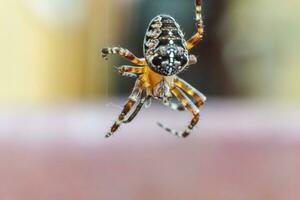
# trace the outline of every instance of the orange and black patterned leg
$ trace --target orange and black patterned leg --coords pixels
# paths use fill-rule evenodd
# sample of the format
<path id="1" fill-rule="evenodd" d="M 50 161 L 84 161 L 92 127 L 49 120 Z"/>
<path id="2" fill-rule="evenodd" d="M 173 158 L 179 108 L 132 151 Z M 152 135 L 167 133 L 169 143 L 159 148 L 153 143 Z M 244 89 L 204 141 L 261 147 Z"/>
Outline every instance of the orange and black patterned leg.
<path id="1" fill-rule="evenodd" d="M 160 123 L 158 123 L 158 125 L 167 131 L 179 137 L 184 138 L 190 135 L 191 132 L 198 122 L 200 117 L 199 109 L 189 99 L 180 89 L 176 88 L 172 89 L 172 91 L 174 95 L 181 103 L 186 109 L 187 110 L 193 114 L 193 117 L 190 123 L 187 128 L 183 131 L 180 132 L 169 128 Z"/>
<path id="2" fill-rule="evenodd" d="M 129 99 L 125 105 L 121 113 L 118 118 L 115 122 L 111 128 L 110 133 L 109 131 L 105 137 L 107 138 L 113 135 L 118 129 L 125 119 L 125 117 L 134 105 L 136 102 L 135 100 L 131 99 Z"/>
<path id="3" fill-rule="evenodd" d="M 187 47 L 188 49 L 192 49 L 202 38 L 204 33 L 203 22 L 201 13 L 202 9 L 201 3 L 202 5 L 202 0 L 195 0 L 196 12 L 196 23 L 197 33 L 190 38 L 187 42 Z"/>
<path id="4" fill-rule="evenodd" d="M 128 50 L 120 47 L 114 47 L 112 48 L 104 48 L 101 50 L 102 56 L 103 58 L 107 59 L 107 56 L 110 54 L 116 54 L 122 57 L 127 59 L 134 64 L 142 66 L 142 65 L 146 65 L 146 63 L 145 59 L 136 57 L 135 55 Z"/>
<path id="5" fill-rule="evenodd" d="M 133 120 L 134 120 L 137 115 L 140 111 L 144 105 L 146 101 L 147 102 L 151 97 L 152 96 L 146 96 L 146 92 L 144 91 L 143 91 L 138 104 L 135 109 L 132 113 L 123 123 L 129 123 Z"/>
<path id="6" fill-rule="evenodd" d="M 141 83 L 140 82 L 138 79 L 135 84 L 134 88 L 130 96 L 121 113 L 118 117 L 118 118 L 113 125 L 108 133 L 107 132 L 106 138 L 107 138 L 113 135 L 118 129 L 122 123 L 124 123 L 126 115 L 129 113 L 137 101 L 141 98 L 141 94 L 142 92 L 140 88 Z"/>
<path id="7" fill-rule="evenodd" d="M 128 66 L 123 66 L 119 67 L 115 67 L 115 68 L 122 76 L 134 78 L 138 78 L 138 76 L 144 72 L 144 67 Z"/>
<path id="8" fill-rule="evenodd" d="M 197 107 L 201 107 L 204 103 L 206 101 L 206 97 L 200 92 L 188 83 L 182 79 L 181 79 L 177 77 L 174 81 L 175 85 L 181 89 L 186 93 L 192 97 L 193 97 L 195 103 Z"/>
<path id="9" fill-rule="evenodd" d="M 142 74 L 144 71 L 144 67 L 127 66 L 126 66 L 122 66 L 120 67 L 116 67 L 116 68 L 121 75 L 128 73 L 135 74 Z"/>

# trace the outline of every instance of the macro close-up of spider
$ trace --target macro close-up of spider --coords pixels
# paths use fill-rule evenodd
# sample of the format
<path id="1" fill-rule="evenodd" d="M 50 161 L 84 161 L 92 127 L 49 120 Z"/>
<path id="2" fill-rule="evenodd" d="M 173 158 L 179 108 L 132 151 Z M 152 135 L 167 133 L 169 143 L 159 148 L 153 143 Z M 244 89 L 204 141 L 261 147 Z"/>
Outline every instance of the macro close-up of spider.
<path id="1" fill-rule="evenodd" d="M 300 194 L 300 86 L 299 82 L 300 66 L 300 0 L 289 0 L 276 2 L 269 0 L 234 1 L 218 0 L 3 0 L 0 7 L 0 118 L 0 200 L 150 200 L 190 199 L 217 200 L 299 200 Z"/>
<path id="2" fill-rule="evenodd" d="M 187 67 L 197 63 L 197 59 L 195 55 L 189 54 L 189 51 L 202 39 L 204 31 L 203 28 L 203 22 L 201 12 L 201 0 L 195 0 L 196 25 L 197 31 L 190 39 L 185 40 L 184 35 L 178 23 L 170 15 L 159 15 L 153 18 L 149 25 L 144 38 L 143 49 L 144 58 L 138 58 L 128 50 L 120 47 L 104 48 L 101 51 L 103 58 L 107 59 L 108 54 L 115 54 L 127 59 L 136 66 L 123 66 L 117 67 L 118 72 L 123 76 L 127 76 L 136 78 L 135 85 L 131 94 L 121 113 L 105 137 L 110 137 L 117 131 L 121 124 L 131 122 L 136 116 L 143 106 L 150 104 L 151 98 L 155 99 L 174 110 L 180 111 L 185 110 L 189 111 L 193 116 L 188 126 L 182 131 L 177 131 L 169 128 L 159 122 L 158 125 L 167 131 L 179 137 L 184 138 L 190 135 L 191 132 L 198 122 L 200 118 L 200 113 L 199 109 L 207 99 L 202 93 L 180 78 L 177 75 L 187 69 Z M 137 106 L 130 116 L 126 120 L 126 116 L 132 110 L 135 105 Z M 178 100 L 179 104 L 172 101 L 174 97 Z"/>

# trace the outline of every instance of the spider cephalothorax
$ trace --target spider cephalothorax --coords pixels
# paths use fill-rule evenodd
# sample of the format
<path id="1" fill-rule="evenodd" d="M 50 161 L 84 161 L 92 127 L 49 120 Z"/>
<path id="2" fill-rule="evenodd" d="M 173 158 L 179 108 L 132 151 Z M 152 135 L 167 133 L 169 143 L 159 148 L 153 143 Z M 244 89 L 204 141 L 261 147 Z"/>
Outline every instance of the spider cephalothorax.
<path id="1" fill-rule="evenodd" d="M 196 22 L 197 32 L 190 39 L 186 41 L 178 23 L 170 15 L 158 15 L 151 21 L 146 32 L 144 43 L 144 58 L 138 58 L 128 50 L 119 47 L 107 48 L 102 49 L 102 55 L 105 59 L 108 54 L 117 54 L 129 60 L 134 64 L 139 66 L 124 66 L 118 67 L 118 71 L 123 75 L 137 78 L 133 91 L 123 109 L 121 113 L 109 132 L 106 136 L 107 138 L 114 134 L 122 123 L 128 123 L 133 120 L 145 103 L 149 104 L 151 98 L 155 98 L 165 105 L 175 110 L 186 110 L 192 113 L 193 117 L 187 128 L 183 131 L 179 132 L 166 127 L 160 123 L 158 124 L 167 131 L 172 133 L 180 137 L 187 137 L 199 120 L 200 114 L 199 108 L 205 103 L 206 97 L 200 92 L 176 75 L 181 72 L 190 65 L 194 64 L 198 61 L 194 55 L 189 54 L 189 50 L 193 48 L 203 37 L 203 26 L 201 14 L 201 0 L 195 0 L 196 12 Z M 125 120 L 126 116 L 137 102 L 139 102 L 132 114 Z M 173 96 L 181 103 L 181 106 L 171 102 Z"/>

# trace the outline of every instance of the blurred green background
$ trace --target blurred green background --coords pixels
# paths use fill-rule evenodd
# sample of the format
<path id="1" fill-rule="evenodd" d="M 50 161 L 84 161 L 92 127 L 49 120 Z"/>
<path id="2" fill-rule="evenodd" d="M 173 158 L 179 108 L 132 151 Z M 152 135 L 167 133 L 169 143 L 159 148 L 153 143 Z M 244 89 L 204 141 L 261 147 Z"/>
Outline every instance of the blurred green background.
<path id="1" fill-rule="evenodd" d="M 112 56 L 109 62 L 105 62 L 101 59 L 99 51 L 102 47 L 111 46 L 120 46 L 128 48 L 138 55 L 142 57 L 142 45 L 144 33 L 149 22 L 155 15 L 162 13 L 170 14 L 176 18 L 186 34 L 186 38 L 190 37 L 194 31 L 194 14 L 193 1 L 153 0 L 114 0 L 110 1 L 98 0 L 64 0 L 60 1 L 26 0 L 14 0 L 8 1 L 2 0 L 0 6 L 0 103 L 6 104 L 17 103 L 44 103 L 95 100 L 120 95 L 127 95 L 133 85 L 132 81 L 118 76 L 111 67 L 123 64 L 127 62 Z M 198 56 L 199 63 L 193 66 L 181 76 L 209 96 L 226 97 L 262 98 L 276 100 L 283 102 L 300 102 L 299 66 L 300 62 L 299 52 L 300 48 L 300 18 L 299 13 L 300 3 L 296 0 L 279 1 L 263 0 L 244 1 L 230 0 L 212 0 L 203 2 L 203 16 L 205 24 L 205 36 L 203 40 L 192 52 Z"/>

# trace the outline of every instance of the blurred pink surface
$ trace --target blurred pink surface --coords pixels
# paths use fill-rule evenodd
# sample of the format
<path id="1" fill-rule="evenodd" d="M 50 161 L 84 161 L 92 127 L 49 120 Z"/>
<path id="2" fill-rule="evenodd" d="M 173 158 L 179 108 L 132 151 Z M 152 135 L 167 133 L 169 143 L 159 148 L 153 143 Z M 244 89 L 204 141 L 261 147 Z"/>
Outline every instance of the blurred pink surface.
<path id="1" fill-rule="evenodd" d="M 166 133 L 155 125 L 156 120 L 166 122 L 173 127 L 183 127 L 189 120 L 189 114 L 172 112 L 162 107 L 154 106 L 150 109 L 142 111 L 133 123 L 122 127 L 115 137 L 104 140 L 105 133 L 121 109 L 107 106 L 89 104 L 78 106 L 63 106 L 47 108 L 3 108 L 0 117 L 0 163 L 0 200 L 61 200 L 65 199 L 80 200 L 97 200 L 102 199 L 111 200 L 186 199 L 233 200 L 298 200 L 300 196 L 300 113 L 298 108 L 247 102 L 222 102 L 212 101 L 203 110 L 201 123 L 188 139 L 179 139 Z"/>

